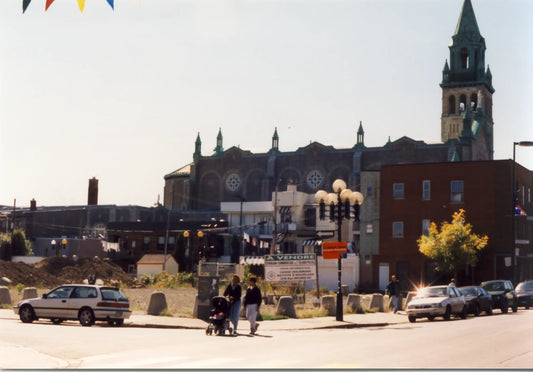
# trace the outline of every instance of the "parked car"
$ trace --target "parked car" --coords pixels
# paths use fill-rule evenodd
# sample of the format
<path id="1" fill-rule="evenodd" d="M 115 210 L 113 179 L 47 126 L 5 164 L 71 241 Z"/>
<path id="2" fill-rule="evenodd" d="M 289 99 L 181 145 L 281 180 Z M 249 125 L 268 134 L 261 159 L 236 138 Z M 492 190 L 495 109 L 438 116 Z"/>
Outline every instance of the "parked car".
<path id="1" fill-rule="evenodd" d="M 493 309 L 498 308 L 500 309 L 502 313 L 507 313 L 510 306 L 513 312 L 516 312 L 518 305 L 516 293 L 510 280 L 492 280 L 490 281 L 486 281 L 481 283 L 481 287 L 487 291 L 491 295 L 492 299 L 492 305 Z"/>
<path id="2" fill-rule="evenodd" d="M 442 316 L 445 320 L 449 320 L 452 314 L 459 316 L 464 319 L 467 317 L 467 308 L 464 296 L 459 291 L 456 287 L 450 286 L 432 286 L 419 289 L 416 296 L 408 303 L 406 311 L 409 321 L 414 323 L 417 318 L 426 317 L 432 322 L 436 316 Z"/>
<path id="3" fill-rule="evenodd" d="M 521 282 L 516 286 L 515 290 L 518 302 L 518 306 L 524 306 L 527 310 L 529 307 L 533 307 L 533 280 L 529 280 Z"/>
<path id="4" fill-rule="evenodd" d="M 25 323 L 30 323 L 41 318 L 48 318 L 55 324 L 59 324 L 65 320 L 79 320 L 82 326 L 89 326 L 93 325 L 95 321 L 106 321 L 111 325 L 122 325 L 125 319 L 129 318 L 131 314 L 129 306 L 129 301 L 123 293 L 118 288 L 93 285 L 85 285 L 71 284 L 60 286 L 45 294 L 40 298 L 26 299 L 20 302 L 14 308 L 14 312 L 19 315 L 21 321 Z"/>
<path id="5" fill-rule="evenodd" d="M 485 312 L 488 315 L 492 315 L 492 300 L 491 295 L 486 292 L 482 287 L 478 286 L 465 286 L 458 288 L 465 298 L 467 306 L 467 310 L 469 314 L 474 314 L 475 316 L 479 316 L 481 312 Z"/>

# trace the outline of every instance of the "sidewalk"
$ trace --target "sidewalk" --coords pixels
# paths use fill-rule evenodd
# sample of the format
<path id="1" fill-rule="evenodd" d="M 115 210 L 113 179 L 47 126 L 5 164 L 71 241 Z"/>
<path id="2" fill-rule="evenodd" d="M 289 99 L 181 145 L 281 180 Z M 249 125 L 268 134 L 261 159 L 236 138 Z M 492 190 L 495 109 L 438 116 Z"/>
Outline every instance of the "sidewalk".
<path id="1" fill-rule="evenodd" d="M 377 313 L 355 314 L 344 314 L 343 321 L 337 321 L 334 316 L 303 319 L 292 319 L 270 320 L 258 322 L 260 325 L 259 332 L 272 331 L 303 330 L 339 328 L 378 327 L 404 323 L 409 322 L 404 312 L 399 312 L 395 314 L 391 312 L 383 313 Z M 133 311 L 131 317 L 124 322 L 124 327 L 162 328 L 177 329 L 192 329 L 205 330 L 208 323 L 202 320 L 194 318 L 159 316 L 148 315 L 143 311 Z M 10 319 L 16 321 L 20 321 L 17 315 L 10 309 L 0 309 L 0 319 Z M 239 321 L 238 332 L 244 333 L 248 333 L 250 328 L 249 323 L 246 319 L 241 318 Z"/>

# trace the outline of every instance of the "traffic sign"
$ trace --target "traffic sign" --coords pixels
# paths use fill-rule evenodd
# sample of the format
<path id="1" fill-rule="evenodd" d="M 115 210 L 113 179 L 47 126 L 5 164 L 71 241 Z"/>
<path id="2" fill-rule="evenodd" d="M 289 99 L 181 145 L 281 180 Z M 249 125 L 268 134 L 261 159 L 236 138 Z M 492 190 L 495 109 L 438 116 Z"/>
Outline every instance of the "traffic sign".
<path id="1" fill-rule="evenodd" d="M 323 259 L 339 259 L 341 254 L 342 253 L 346 253 L 347 251 L 347 242 L 324 242 L 322 245 L 322 251 Z"/>

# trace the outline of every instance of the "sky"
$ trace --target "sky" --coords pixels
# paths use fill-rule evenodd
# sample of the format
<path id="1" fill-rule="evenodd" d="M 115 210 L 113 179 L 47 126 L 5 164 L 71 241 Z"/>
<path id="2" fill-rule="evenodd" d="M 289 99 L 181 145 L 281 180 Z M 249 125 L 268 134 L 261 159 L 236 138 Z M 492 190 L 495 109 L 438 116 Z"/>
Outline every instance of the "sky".
<path id="1" fill-rule="evenodd" d="M 75 0 L 56 0 L 45 13 L 45 0 L 33 0 L 23 15 L 22 0 L 1 0 L 0 5 L 0 205 L 27 207 L 34 198 L 38 206 L 87 205 L 88 179 L 99 178 L 99 204 L 151 206 L 159 200 L 162 204 L 165 175 L 191 162 L 197 133 L 201 134 L 202 155 L 209 155 L 215 147 L 218 130 L 222 129 L 224 150 L 235 146 L 258 153 L 269 151 L 274 130 L 278 129 L 280 151 L 294 151 L 315 141 L 338 148 L 351 148 L 356 142 L 356 131 L 362 121 L 366 147 L 380 146 L 405 136 L 430 143 L 440 142 L 441 89 L 442 71 L 464 0 L 115 0 L 114 12 L 105 0 L 88 0 L 82 14 Z M 478 25 L 487 47 L 485 59 L 493 74 L 494 159 L 513 159 L 513 141 L 533 141 L 533 3 L 529 0 L 472 0 Z M 533 147 L 516 147 L 516 161 L 533 170 Z"/>

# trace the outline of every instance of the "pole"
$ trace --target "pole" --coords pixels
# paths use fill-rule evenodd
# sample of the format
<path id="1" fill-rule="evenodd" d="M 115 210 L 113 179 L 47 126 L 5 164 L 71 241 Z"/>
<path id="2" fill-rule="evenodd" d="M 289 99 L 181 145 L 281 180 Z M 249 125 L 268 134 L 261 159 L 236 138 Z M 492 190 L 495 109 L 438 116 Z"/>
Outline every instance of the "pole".
<path id="1" fill-rule="evenodd" d="M 271 255 L 275 253 L 276 244 L 277 240 L 277 211 L 278 187 L 278 183 L 276 183 L 275 188 L 274 198 L 273 215 L 273 235 L 271 244 L 270 249 L 270 253 Z"/>
<path id="2" fill-rule="evenodd" d="M 171 198 L 170 209 L 168 210 L 167 219 L 166 234 L 165 241 L 164 252 L 163 267 L 163 271 L 166 271 L 166 262 L 168 249 L 169 231 L 170 218 L 172 207 L 172 200 Z"/>
<path id="3" fill-rule="evenodd" d="M 342 289 L 342 259 L 339 253 L 338 264 L 338 285 L 336 311 L 336 321 L 343 321 L 343 297 L 341 287 Z M 340 191 L 337 196 L 338 196 L 338 202 L 336 208 L 337 215 L 338 235 L 338 242 L 342 242 L 341 235 L 342 221 L 343 217 L 342 212 L 342 205 L 340 198 Z"/>
<path id="4" fill-rule="evenodd" d="M 513 152 L 512 175 L 512 186 L 511 184 L 512 191 L 511 195 L 512 201 L 511 227 L 511 245 L 510 249 L 511 257 L 511 274 L 510 279 L 514 284 L 515 268 L 515 254 L 514 250 L 515 242 L 515 216 L 516 186 L 515 188 L 516 180 L 516 165 L 515 158 L 516 148 L 517 142 L 513 142 Z"/>

